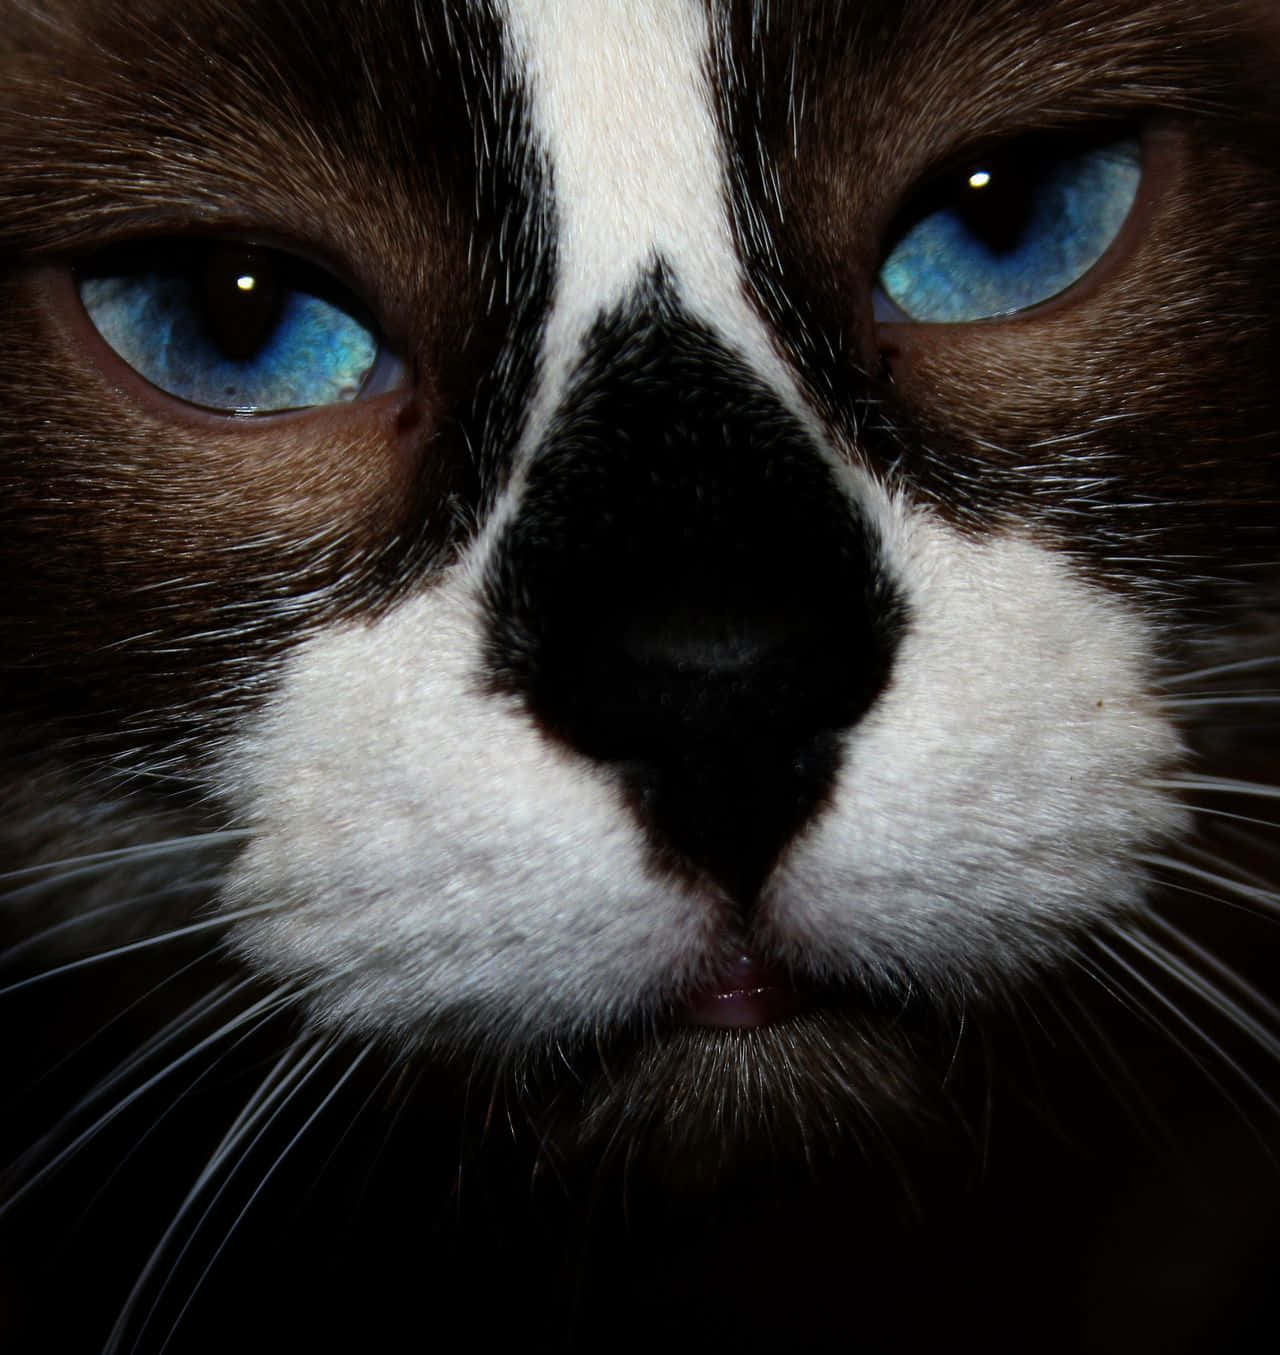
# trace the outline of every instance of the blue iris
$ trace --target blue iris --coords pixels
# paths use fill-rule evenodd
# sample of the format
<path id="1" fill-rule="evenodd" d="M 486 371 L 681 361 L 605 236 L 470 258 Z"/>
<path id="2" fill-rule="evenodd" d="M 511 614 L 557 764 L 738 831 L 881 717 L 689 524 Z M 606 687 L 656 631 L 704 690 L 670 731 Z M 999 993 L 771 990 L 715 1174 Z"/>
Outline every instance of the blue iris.
<path id="1" fill-rule="evenodd" d="M 1041 137 L 979 161 L 938 184 L 918 206 L 884 262 L 878 279 L 884 294 L 902 318 L 934 323 L 966 322 L 1023 311 L 1066 290 L 1101 258 L 1118 234 L 1134 202 L 1141 175 L 1139 146 L 1134 138 L 1083 147 Z"/>
<path id="2" fill-rule="evenodd" d="M 80 296 L 89 318 L 110 347 L 147 381 L 181 400 L 218 412 L 265 413 L 354 400 L 365 392 L 382 347 L 376 332 L 328 276 L 281 252 L 213 241 L 111 255 L 80 279 Z"/>

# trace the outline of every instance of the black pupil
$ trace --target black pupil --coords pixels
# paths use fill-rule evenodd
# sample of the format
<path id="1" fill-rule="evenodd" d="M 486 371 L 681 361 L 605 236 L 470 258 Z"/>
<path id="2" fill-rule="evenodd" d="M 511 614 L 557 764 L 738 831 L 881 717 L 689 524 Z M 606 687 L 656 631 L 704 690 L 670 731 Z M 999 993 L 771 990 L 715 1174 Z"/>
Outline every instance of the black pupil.
<path id="1" fill-rule="evenodd" d="M 204 263 L 203 282 L 205 323 L 210 341 L 230 359 L 243 362 L 258 353 L 271 337 L 278 323 L 283 293 L 277 259 L 268 251 L 233 245 L 215 245 L 209 248 Z"/>
<path id="2" fill-rule="evenodd" d="M 1007 157 L 998 156 L 975 164 L 963 172 L 952 198 L 954 208 L 967 229 L 993 254 L 1005 254 L 1014 251 L 1024 238 L 1033 216 L 1043 175 L 1043 165 L 1037 165 L 1026 155 L 1011 155 Z"/>

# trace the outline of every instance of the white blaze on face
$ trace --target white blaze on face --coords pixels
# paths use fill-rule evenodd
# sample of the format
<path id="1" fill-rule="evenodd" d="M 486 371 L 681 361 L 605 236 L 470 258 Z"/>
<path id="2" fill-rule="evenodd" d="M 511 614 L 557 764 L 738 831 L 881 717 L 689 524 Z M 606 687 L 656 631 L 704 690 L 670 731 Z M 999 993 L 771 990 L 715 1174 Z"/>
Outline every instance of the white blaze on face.
<path id="1" fill-rule="evenodd" d="M 349 1028 L 414 1036 L 444 1020 L 504 1042 L 573 1035 L 653 1012 L 720 956 L 722 912 L 658 870 L 612 773 L 544 736 L 518 702 L 483 689 L 481 579 L 501 526 L 520 511 L 520 461 L 511 485 L 465 561 L 428 590 L 371 623 L 347 623 L 299 644 L 262 715 L 224 750 L 224 787 L 253 837 L 224 891 L 224 906 L 275 904 L 273 915 L 237 925 L 238 946 L 265 974 L 314 983 L 316 1013 Z M 1177 828 L 1177 812 L 1147 785 L 1176 755 L 1176 739 L 1145 693 L 1152 658 L 1146 627 L 1133 608 L 1077 578 L 1063 557 L 1014 534 L 985 541 L 964 537 L 848 466 L 839 473 L 910 616 L 886 692 L 845 740 L 847 756 L 830 805 L 783 857 L 760 910 L 762 937 L 805 969 L 838 978 L 888 964 L 962 988 L 967 976 L 1012 971 L 1040 955 L 1057 929 L 1135 901 L 1132 853 Z M 588 327 L 661 260 L 683 305 L 714 329 L 813 431 L 819 427 L 745 297 L 728 220 L 706 70 L 709 37 L 704 6 L 691 0 L 508 0 L 511 58 L 525 73 L 535 141 L 546 156 L 561 238 L 539 393 L 521 454 L 525 461 L 557 405 Z"/>
<path id="2" fill-rule="evenodd" d="M 711 37 L 705 0 L 572 0 L 507 0 L 508 33 L 514 61 L 524 74 L 538 136 L 547 150 L 558 223 L 558 278 L 547 337 L 543 381 L 527 435 L 536 441 L 580 352 L 582 335 L 600 313 L 621 301 L 660 258 L 672 267 L 675 289 L 687 311 L 720 333 L 729 350 L 742 353 L 788 401 L 798 406 L 790 373 L 778 359 L 758 316 L 746 302 L 726 206 L 721 143 L 708 79 Z"/>

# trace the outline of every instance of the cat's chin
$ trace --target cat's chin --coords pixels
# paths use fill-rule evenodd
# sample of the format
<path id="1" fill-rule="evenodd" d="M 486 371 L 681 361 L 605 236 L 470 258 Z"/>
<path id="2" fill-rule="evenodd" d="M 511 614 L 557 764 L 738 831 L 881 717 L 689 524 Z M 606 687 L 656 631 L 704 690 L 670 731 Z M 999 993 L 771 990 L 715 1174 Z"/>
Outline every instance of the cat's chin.
<path id="1" fill-rule="evenodd" d="M 800 1161 L 810 1171 L 829 1161 L 882 1160 L 886 1140 L 901 1145 L 922 1132 L 932 1135 L 951 1112 L 943 1085 L 956 1038 L 950 1022 L 939 1013 L 898 1005 L 891 1012 L 849 993 L 800 991 L 779 985 L 702 992 L 654 1023 L 506 1057 L 460 1047 L 446 1062 L 471 1115 L 482 1106 L 557 1175 L 584 1170 L 600 1181 L 614 1174 L 683 1194 L 698 1193 Z M 433 1052 L 434 1078 L 441 1075 L 438 1049 Z"/>

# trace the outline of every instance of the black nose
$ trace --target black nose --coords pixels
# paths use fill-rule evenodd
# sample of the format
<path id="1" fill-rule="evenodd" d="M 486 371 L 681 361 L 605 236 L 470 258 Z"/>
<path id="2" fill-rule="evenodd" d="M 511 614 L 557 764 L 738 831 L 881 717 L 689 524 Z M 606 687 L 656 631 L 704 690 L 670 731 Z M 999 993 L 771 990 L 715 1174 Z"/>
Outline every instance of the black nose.
<path id="1" fill-rule="evenodd" d="M 581 753 L 619 768 L 633 805 L 666 862 L 709 875 L 742 907 L 748 907 L 781 850 L 820 808 L 838 768 L 839 733 L 860 718 L 886 679 L 899 608 L 875 566 L 866 531 L 827 463 L 779 401 L 704 329 L 682 317 L 670 302 L 649 297 L 646 305 L 600 322 L 589 355 L 531 469 L 519 510 L 499 547 L 490 581 L 491 667 L 500 686 L 519 692 L 545 727 Z"/>

